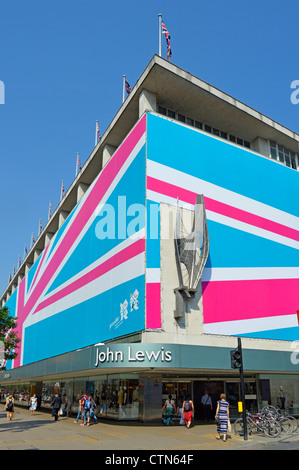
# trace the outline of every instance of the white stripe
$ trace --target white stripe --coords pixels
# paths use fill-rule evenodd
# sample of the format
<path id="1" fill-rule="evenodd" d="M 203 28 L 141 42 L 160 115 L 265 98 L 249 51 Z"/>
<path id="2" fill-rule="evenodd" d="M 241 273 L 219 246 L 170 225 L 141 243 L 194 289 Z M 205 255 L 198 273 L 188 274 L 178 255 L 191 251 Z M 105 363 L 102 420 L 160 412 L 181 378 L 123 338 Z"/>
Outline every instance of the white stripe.
<path id="1" fill-rule="evenodd" d="M 267 239 L 290 247 L 299 250 L 299 242 L 275 233 L 238 220 L 213 212 L 206 210 L 207 219 L 214 221 L 233 228 Z"/>
<path id="2" fill-rule="evenodd" d="M 24 327 L 28 327 L 43 320 L 63 311 L 71 308 L 120 285 L 144 274 L 145 253 L 141 253 L 135 257 L 117 266 L 108 272 L 84 286 L 83 286 L 65 297 L 50 305 L 33 315 L 27 318 Z"/>
<path id="3" fill-rule="evenodd" d="M 147 268 L 146 271 L 146 283 L 160 283 L 161 279 L 161 272 L 160 268 Z"/>
<path id="4" fill-rule="evenodd" d="M 254 280 L 285 279 L 299 279 L 299 267 L 244 267 L 228 268 L 204 268 L 202 279 L 203 282 L 217 281 Z"/>
<path id="5" fill-rule="evenodd" d="M 296 314 L 290 314 L 292 315 L 287 315 L 244 320 L 239 320 L 223 322 L 211 323 L 204 325 L 204 333 L 209 334 L 230 335 L 234 335 L 258 332 L 278 329 L 285 328 L 298 327 L 298 319 Z"/>
<path id="6" fill-rule="evenodd" d="M 50 292 L 46 295 L 44 295 L 43 300 L 45 300 L 51 297 L 82 277 L 91 271 L 99 266 L 112 257 L 133 244 L 138 240 L 145 236 L 145 229 L 141 229 L 141 230 L 129 238 L 123 241 L 101 257 L 68 280 Z"/>
<path id="7" fill-rule="evenodd" d="M 248 233 L 288 246 L 292 248 L 299 249 L 299 242 L 283 236 L 249 224 L 237 220 L 217 213 L 209 210 L 206 210 L 207 219 Z M 171 205 L 177 205 L 177 200 L 174 198 L 149 190 L 148 189 L 147 194 L 148 198 L 154 202 L 163 203 Z M 178 206 L 190 210 L 194 210 L 194 205 L 180 201 Z"/>
<path id="8" fill-rule="evenodd" d="M 291 214 L 237 193 L 208 182 L 198 178 L 158 163 L 151 160 L 147 160 L 147 172 L 148 176 L 152 177 L 165 182 L 171 184 L 198 194 L 203 194 L 208 197 L 229 205 L 259 216 L 294 229 L 299 231 L 299 218 Z"/>

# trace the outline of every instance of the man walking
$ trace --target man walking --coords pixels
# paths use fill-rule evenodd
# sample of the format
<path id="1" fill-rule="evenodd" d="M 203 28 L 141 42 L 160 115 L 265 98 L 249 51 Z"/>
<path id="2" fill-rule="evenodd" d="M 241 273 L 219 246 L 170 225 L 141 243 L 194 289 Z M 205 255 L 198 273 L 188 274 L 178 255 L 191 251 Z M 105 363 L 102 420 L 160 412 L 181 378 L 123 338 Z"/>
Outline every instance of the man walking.
<path id="1" fill-rule="evenodd" d="M 203 406 L 204 418 L 207 423 L 210 419 L 210 415 L 212 408 L 212 402 L 211 398 L 208 393 L 208 391 L 205 391 L 203 396 L 202 397 L 201 402 Z"/>
<path id="2" fill-rule="evenodd" d="M 57 392 L 53 398 L 51 406 L 52 406 L 52 415 L 56 421 L 58 420 L 59 412 L 59 411 L 61 408 L 62 403 L 62 399 L 58 393 Z"/>

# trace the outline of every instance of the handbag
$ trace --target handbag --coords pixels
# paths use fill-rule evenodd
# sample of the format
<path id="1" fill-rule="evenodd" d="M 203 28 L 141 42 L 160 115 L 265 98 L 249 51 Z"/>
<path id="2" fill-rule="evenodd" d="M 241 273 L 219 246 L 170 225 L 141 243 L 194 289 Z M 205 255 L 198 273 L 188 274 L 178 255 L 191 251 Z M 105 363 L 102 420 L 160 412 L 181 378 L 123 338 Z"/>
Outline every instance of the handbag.
<path id="1" fill-rule="evenodd" d="M 231 432 L 231 424 L 230 420 L 228 420 L 228 424 L 227 429 L 228 432 Z"/>

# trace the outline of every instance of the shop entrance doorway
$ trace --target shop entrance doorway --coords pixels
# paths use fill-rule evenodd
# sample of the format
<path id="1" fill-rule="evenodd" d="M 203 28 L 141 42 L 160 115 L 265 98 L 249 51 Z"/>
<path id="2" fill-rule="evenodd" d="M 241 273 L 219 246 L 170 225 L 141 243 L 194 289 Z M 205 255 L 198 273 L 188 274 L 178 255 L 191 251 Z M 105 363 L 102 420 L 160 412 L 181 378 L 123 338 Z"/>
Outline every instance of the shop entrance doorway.
<path id="1" fill-rule="evenodd" d="M 193 381 L 193 398 L 195 411 L 194 416 L 196 420 L 205 420 L 204 408 L 202 404 L 201 405 L 201 400 L 206 390 L 211 398 L 212 404 L 212 409 L 210 413 L 209 419 L 211 422 L 214 421 L 217 404 L 217 402 L 220 398 L 220 394 L 224 392 L 224 381 Z"/>

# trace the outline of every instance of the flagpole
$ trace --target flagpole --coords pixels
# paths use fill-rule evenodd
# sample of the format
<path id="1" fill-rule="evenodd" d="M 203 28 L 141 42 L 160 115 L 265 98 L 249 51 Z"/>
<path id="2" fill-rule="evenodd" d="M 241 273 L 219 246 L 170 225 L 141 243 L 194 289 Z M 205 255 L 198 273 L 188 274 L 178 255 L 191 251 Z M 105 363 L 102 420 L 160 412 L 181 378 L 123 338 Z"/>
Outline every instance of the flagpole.
<path id="1" fill-rule="evenodd" d="M 126 75 L 123 75 L 123 104 L 125 100 L 125 85 Z"/>
<path id="2" fill-rule="evenodd" d="M 97 134 L 98 124 L 98 120 L 96 120 L 96 124 L 95 139 L 95 147 L 97 144 Z"/>
<path id="3" fill-rule="evenodd" d="M 162 25 L 162 15 L 160 14 L 158 15 L 159 19 L 159 55 L 161 58 L 161 41 Z"/>

